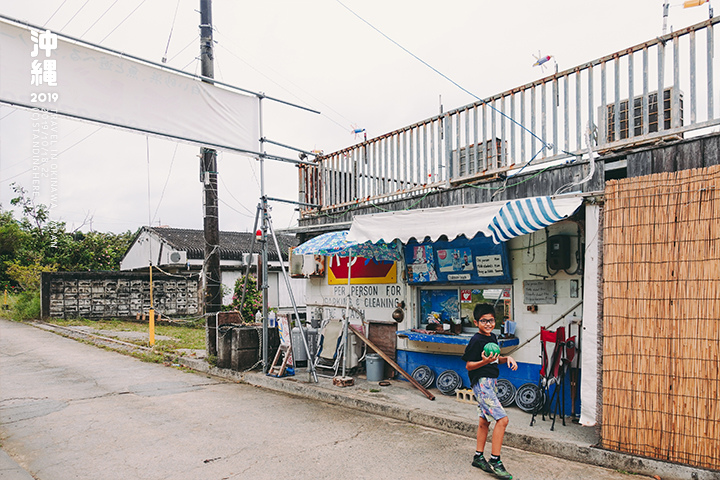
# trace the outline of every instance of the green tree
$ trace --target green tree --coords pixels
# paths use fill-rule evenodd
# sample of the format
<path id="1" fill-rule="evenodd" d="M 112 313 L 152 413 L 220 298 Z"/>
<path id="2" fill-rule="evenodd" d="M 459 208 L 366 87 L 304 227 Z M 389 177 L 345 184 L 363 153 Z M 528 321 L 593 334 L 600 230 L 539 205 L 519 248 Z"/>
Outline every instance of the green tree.
<path id="1" fill-rule="evenodd" d="M 25 290 L 35 290 L 39 286 L 41 271 L 71 271 L 118 270 L 121 259 L 134 237 L 133 233 L 129 231 L 119 234 L 96 232 L 67 232 L 65 223 L 50 220 L 48 208 L 41 204 L 35 204 L 25 189 L 12 183 L 16 196 L 10 203 L 19 209 L 22 216 L 20 220 L 14 219 L 12 212 L 0 211 L 0 282 L 4 282 L 5 286 L 18 287 Z"/>
<path id="2" fill-rule="evenodd" d="M 14 219 L 12 212 L 8 212 L 0 211 L 0 289 L 14 289 L 18 286 L 7 273 L 7 269 L 10 263 L 14 262 L 18 251 L 27 240 L 27 234 L 22 230 L 18 221 Z"/>

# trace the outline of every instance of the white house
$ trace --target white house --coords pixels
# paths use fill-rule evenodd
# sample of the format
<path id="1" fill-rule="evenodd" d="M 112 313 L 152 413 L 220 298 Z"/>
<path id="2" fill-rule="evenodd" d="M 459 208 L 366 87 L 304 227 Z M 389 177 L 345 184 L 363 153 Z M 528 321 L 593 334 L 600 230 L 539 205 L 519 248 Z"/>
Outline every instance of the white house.
<path id="1" fill-rule="evenodd" d="M 140 229 L 120 262 L 120 270 L 125 271 L 134 271 L 147 269 L 150 264 L 168 273 L 196 272 L 202 270 L 204 259 L 204 232 L 200 230 L 145 226 Z M 220 258 L 221 280 L 223 287 L 223 305 L 231 304 L 235 281 L 243 275 L 249 266 L 253 272 L 257 270 L 260 247 L 259 241 L 255 243 L 253 254 L 250 251 L 254 233 L 244 232 L 220 232 Z M 272 240 L 268 246 L 268 262 L 269 306 L 283 312 L 292 312 L 292 303 L 280 267 L 280 258 Z M 296 236 L 278 233 L 277 238 L 287 270 L 288 249 L 297 245 Z M 305 280 L 291 278 L 290 283 L 297 306 L 304 305 L 305 291 Z"/>

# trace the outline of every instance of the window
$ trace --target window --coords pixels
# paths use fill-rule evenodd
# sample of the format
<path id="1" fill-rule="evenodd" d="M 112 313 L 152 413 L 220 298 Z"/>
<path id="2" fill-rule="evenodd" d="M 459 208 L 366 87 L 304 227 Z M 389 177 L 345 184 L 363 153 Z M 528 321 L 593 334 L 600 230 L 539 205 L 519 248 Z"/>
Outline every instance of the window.
<path id="1" fill-rule="evenodd" d="M 464 285 L 457 287 L 448 287 L 420 288 L 418 292 L 419 315 L 417 324 L 419 328 L 432 329 L 435 324 L 446 324 L 455 325 L 460 324 L 464 333 L 474 333 L 477 329 L 472 322 L 473 310 L 477 303 L 490 303 L 495 306 L 496 316 L 496 328 L 499 329 L 504 319 L 511 319 L 512 314 L 511 295 L 511 287 L 503 285 L 481 286 Z"/>

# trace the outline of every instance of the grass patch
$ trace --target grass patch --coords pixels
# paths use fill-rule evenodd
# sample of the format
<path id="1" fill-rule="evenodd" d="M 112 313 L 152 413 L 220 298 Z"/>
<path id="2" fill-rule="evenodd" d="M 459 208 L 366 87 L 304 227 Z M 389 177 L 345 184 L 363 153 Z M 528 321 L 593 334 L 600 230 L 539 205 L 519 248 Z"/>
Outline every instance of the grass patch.
<path id="1" fill-rule="evenodd" d="M 180 325 L 174 324 L 155 323 L 155 335 L 172 337 L 168 340 L 156 340 L 155 349 L 160 352 L 173 353 L 180 349 L 204 350 L 206 346 L 205 330 L 204 323 L 194 322 Z M 48 322 L 59 326 L 81 326 L 90 327 L 97 330 L 104 330 L 118 332 L 149 332 L 149 326 L 147 322 L 133 321 L 113 319 L 91 320 L 79 318 L 80 319 L 53 319 Z M 147 342 L 138 340 L 122 340 L 142 346 L 147 346 Z"/>

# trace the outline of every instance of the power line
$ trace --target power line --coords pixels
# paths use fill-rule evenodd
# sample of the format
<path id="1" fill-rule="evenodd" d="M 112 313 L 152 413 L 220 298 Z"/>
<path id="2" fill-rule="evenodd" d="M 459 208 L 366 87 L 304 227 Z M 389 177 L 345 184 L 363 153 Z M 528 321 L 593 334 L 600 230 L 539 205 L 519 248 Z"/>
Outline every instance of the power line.
<path id="1" fill-rule="evenodd" d="M 433 71 L 451 83 L 464 92 L 468 94 L 494 111 L 520 127 L 542 143 L 545 148 L 550 148 L 550 145 L 543 139 L 538 136 L 531 130 L 496 108 L 465 88 L 437 69 L 394 40 L 358 14 L 351 9 L 339 0 L 335 1 L 355 16 L 385 38 L 408 54 Z"/>
<path id="2" fill-rule="evenodd" d="M 78 38 L 81 38 L 101 20 L 107 13 L 119 0 L 115 0 L 100 16 L 90 27 L 86 29 L 86 31 Z"/>
<path id="3" fill-rule="evenodd" d="M 218 198 L 219 202 L 220 202 L 232 210 L 240 215 L 250 218 L 254 217 L 253 216 L 240 211 L 236 209 L 220 198 Z"/>
<path id="4" fill-rule="evenodd" d="M 195 38 L 193 38 L 185 47 L 178 52 L 171 58 L 167 61 L 171 62 L 178 56 L 181 54 L 188 48 L 192 45 L 196 44 L 197 43 L 197 39 Z"/>
<path id="5" fill-rule="evenodd" d="M 6 118 L 14 113 L 18 111 L 18 109 L 11 109 L 11 111 L 7 114 L 1 117 L 0 116 L 0 120 L 2 120 Z"/>
<path id="6" fill-rule="evenodd" d="M 176 155 L 180 143 L 176 143 L 174 152 L 171 161 L 166 179 L 154 214 L 151 221 L 149 225 L 152 225 L 156 217 L 165 194 L 166 188 L 169 182 L 170 176 L 172 172 L 172 169 Z"/>
<path id="7" fill-rule="evenodd" d="M 178 0 L 174 14 L 168 39 L 165 52 L 162 59 L 163 63 L 165 63 L 167 58 L 167 54 L 169 47 L 177 15 L 178 10 L 179 8 L 180 0 Z"/>
<path id="8" fill-rule="evenodd" d="M 248 213 L 253 214 L 253 211 L 248 208 L 232 194 L 231 190 L 228 187 L 224 182 L 223 178 L 220 176 L 218 176 L 222 185 L 226 188 L 227 192 L 241 207 L 245 209 Z"/>
<path id="9" fill-rule="evenodd" d="M 91 0 L 86 0 L 86 1 L 70 19 L 66 23 L 60 30 L 64 30 L 68 25 L 84 8 L 89 2 Z"/>
<path id="10" fill-rule="evenodd" d="M 53 13 L 43 24 L 43 26 L 47 25 L 58 12 L 64 5 L 67 1 L 68 0 L 64 0 L 58 8 Z"/>
<path id="11" fill-rule="evenodd" d="M 304 102 L 304 100 L 276 81 L 264 73 L 244 59 L 220 43 L 217 45 L 252 69 L 294 97 Z M 281 74 L 270 67 L 267 67 L 276 74 L 283 78 L 283 80 L 292 85 L 319 103 L 323 105 L 348 122 L 351 126 L 353 123 L 334 109 L 293 82 L 286 78 Z M 321 114 L 329 120 L 337 125 L 346 132 L 348 131 L 347 126 L 341 124 L 332 118 L 322 112 Z M 222 32 L 220 36 L 224 36 Z"/>
<path id="12" fill-rule="evenodd" d="M 103 128 L 99 126 L 97 129 L 75 143 L 61 152 L 57 153 L 58 158 L 60 156 L 77 145 L 96 133 Z M 7 182 L 7 181 L 17 177 L 31 171 L 34 168 L 31 166 L 30 168 L 11 177 L 2 180 L 2 182 Z"/>
<path id="13" fill-rule="evenodd" d="M 101 43 L 103 42 L 116 30 L 145 3 L 146 0 L 142 0 L 140 4 L 129 14 L 112 30 L 104 37 L 97 43 Z"/>
<path id="14" fill-rule="evenodd" d="M 151 207 L 150 203 L 151 193 L 150 187 L 151 189 L 150 162 L 149 138 L 146 134 L 146 147 L 147 169 L 147 183 L 148 205 L 148 226 L 151 226 Z"/>

